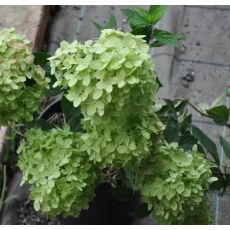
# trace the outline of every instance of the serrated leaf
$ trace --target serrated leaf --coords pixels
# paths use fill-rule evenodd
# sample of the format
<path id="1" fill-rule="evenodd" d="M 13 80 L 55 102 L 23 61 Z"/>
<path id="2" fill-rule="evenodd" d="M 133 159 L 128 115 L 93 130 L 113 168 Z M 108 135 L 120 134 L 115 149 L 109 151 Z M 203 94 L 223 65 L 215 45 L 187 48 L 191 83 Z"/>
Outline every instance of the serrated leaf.
<path id="1" fill-rule="evenodd" d="M 145 18 L 142 14 L 141 15 L 138 11 L 129 9 L 121 9 L 123 15 L 124 15 L 128 17 L 128 21 L 131 28 L 134 29 L 140 28 L 143 27 L 150 25 L 150 24 L 147 18 Z"/>
<path id="2" fill-rule="evenodd" d="M 185 151 L 192 150 L 192 147 L 197 143 L 197 139 L 193 137 L 193 136 L 189 134 L 186 134 L 184 135 L 179 138 L 179 142 L 178 143 L 179 147 L 184 149 Z"/>
<path id="3" fill-rule="evenodd" d="M 230 144 L 224 137 L 220 136 L 219 137 L 220 143 L 223 148 L 224 151 L 227 158 L 230 159 Z"/>
<path id="4" fill-rule="evenodd" d="M 92 20 L 93 21 L 91 21 L 96 28 L 100 31 L 102 30 L 102 25 L 101 25 L 96 22 Z"/>
<path id="5" fill-rule="evenodd" d="M 33 125 L 34 128 L 40 128 L 45 131 L 47 131 L 56 127 L 51 123 L 47 121 L 42 119 L 39 119 L 35 121 Z"/>
<path id="6" fill-rule="evenodd" d="M 136 11 L 144 17 L 147 18 L 149 17 L 149 12 L 143 8 L 139 7 L 136 7 L 135 10 Z"/>
<path id="7" fill-rule="evenodd" d="M 160 47 L 166 45 L 164 43 L 157 41 L 155 41 L 151 43 L 150 46 L 151 47 Z"/>
<path id="8" fill-rule="evenodd" d="M 105 23 L 102 25 L 101 25 L 96 22 L 92 20 L 92 22 L 96 28 L 100 31 L 106 29 L 116 29 L 117 25 L 116 18 L 114 16 L 110 16 L 109 20 Z"/>
<path id="9" fill-rule="evenodd" d="M 191 125 L 191 130 L 194 137 L 198 139 L 198 140 L 205 149 L 210 153 L 217 164 L 221 163 L 220 162 L 219 157 L 217 150 L 217 148 L 214 142 L 205 134 L 204 134 L 202 130 L 201 130 L 197 127 L 193 125 Z"/>
<path id="10" fill-rule="evenodd" d="M 149 12 L 149 21 L 153 24 L 155 24 L 163 17 L 167 10 L 167 6 L 152 5 L 151 7 L 150 5 Z"/>
<path id="11" fill-rule="evenodd" d="M 175 35 L 169 32 L 168 31 L 155 29 L 153 32 L 153 37 L 159 42 L 165 45 L 173 45 L 178 46 L 180 41 L 181 40 L 185 38 L 185 36 L 183 35 Z"/>
<path id="12" fill-rule="evenodd" d="M 165 140 L 169 143 L 173 142 L 177 142 L 179 137 L 178 132 L 179 127 L 179 123 L 174 119 L 173 118 L 169 118 L 166 124 L 166 129 L 165 127 L 164 134 Z"/>

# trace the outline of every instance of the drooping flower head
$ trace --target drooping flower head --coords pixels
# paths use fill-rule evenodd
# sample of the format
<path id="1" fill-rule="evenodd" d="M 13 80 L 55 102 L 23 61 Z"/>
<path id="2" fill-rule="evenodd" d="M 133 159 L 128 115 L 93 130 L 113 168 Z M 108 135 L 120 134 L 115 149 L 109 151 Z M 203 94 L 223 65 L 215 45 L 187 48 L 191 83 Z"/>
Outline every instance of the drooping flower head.
<path id="1" fill-rule="evenodd" d="M 34 57 L 32 51 L 32 43 L 24 38 L 23 36 L 16 34 L 15 29 L 11 28 L 12 29 L 4 29 L 0 31 L 0 125 L 8 124 L 6 122 L 14 122 L 18 123 L 32 121 L 34 111 L 36 111 L 38 107 L 38 103 L 41 98 L 49 80 L 45 76 L 44 72 L 40 66 L 34 65 Z"/>

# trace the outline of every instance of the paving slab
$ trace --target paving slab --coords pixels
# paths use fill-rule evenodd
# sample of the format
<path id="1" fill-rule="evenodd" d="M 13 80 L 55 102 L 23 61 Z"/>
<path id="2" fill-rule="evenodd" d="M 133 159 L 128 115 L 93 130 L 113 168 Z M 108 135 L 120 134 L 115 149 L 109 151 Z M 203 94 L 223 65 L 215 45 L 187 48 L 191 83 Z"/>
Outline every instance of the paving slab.
<path id="1" fill-rule="evenodd" d="M 0 28 L 8 27 L 14 27 L 18 33 L 26 36 L 29 40 L 33 42 L 33 49 L 38 51 L 41 47 L 43 42 L 45 31 L 49 16 L 50 9 L 49 6 L 40 6 L 36 5 L 30 6 L 21 5 L 15 6 L 5 6 L 5 5 L 0 7 Z"/>

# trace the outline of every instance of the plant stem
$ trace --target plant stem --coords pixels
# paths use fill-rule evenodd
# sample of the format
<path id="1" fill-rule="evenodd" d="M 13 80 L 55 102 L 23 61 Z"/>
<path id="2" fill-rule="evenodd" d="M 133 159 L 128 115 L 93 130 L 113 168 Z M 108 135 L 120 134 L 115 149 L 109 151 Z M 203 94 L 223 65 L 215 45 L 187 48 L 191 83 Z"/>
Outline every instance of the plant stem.
<path id="1" fill-rule="evenodd" d="M 0 211 L 1 211 L 4 201 L 5 194 L 6 188 L 7 178 L 6 173 L 7 175 L 6 168 L 7 167 L 4 163 L 3 168 L 3 182 L 1 194 L 0 201 Z"/>
<path id="2" fill-rule="evenodd" d="M 226 168 L 230 168 L 230 166 L 224 165 L 220 163 L 218 165 L 223 167 Z M 216 162 L 211 160 L 207 158 L 205 159 L 216 165 L 217 163 Z"/>
<path id="3" fill-rule="evenodd" d="M 198 109 L 197 108 L 197 107 L 190 102 L 188 100 L 188 105 L 189 105 L 196 111 L 202 115 L 206 117 L 210 118 L 210 116 L 204 113 Z"/>
<path id="4" fill-rule="evenodd" d="M 187 101 L 188 105 L 190 105 L 192 108 L 203 116 L 207 117 L 211 119 L 213 118 L 211 117 L 207 114 L 206 114 L 198 109 L 196 106 L 191 103 L 192 102 Z M 223 125 L 228 126 L 226 127 L 230 128 L 230 124 L 226 123 L 223 123 Z M 184 100 L 180 98 L 176 98 L 176 100 L 178 100 L 182 101 Z"/>

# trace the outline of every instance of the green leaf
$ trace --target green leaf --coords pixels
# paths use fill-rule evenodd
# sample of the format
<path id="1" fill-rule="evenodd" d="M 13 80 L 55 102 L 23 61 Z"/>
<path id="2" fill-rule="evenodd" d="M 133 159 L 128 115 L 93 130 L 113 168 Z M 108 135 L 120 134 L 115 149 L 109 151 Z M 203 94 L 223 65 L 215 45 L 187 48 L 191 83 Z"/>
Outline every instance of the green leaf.
<path id="1" fill-rule="evenodd" d="M 179 142 L 178 143 L 179 147 L 183 148 L 185 151 L 192 150 L 192 148 L 196 143 L 197 145 L 197 139 L 195 138 L 190 134 L 186 134 L 184 135 L 179 138 Z"/>
<path id="2" fill-rule="evenodd" d="M 81 124 L 81 120 L 83 117 L 83 116 L 80 111 L 79 109 L 77 113 L 76 113 L 67 120 L 67 124 L 70 126 L 70 130 L 73 132 L 83 132 L 83 129 Z"/>
<path id="3" fill-rule="evenodd" d="M 131 28 L 134 29 L 140 28 L 142 27 L 149 26 L 150 24 L 147 18 L 146 18 L 139 12 L 135 10 L 127 9 L 121 9 L 123 15 L 127 16 L 128 18 L 128 22 Z"/>
<path id="4" fill-rule="evenodd" d="M 152 23 L 150 24 L 155 24 L 163 17 L 167 10 L 167 6 L 152 5 L 154 6 L 150 6 L 149 11 L 149 21 Z"/>
<path id="5" fill-rule="evenodd" d="M 68 100 L 67 99 L 65 96 L 63 96 L 61 101 L 61 105 L 62 111 L 64 114 L 66 118 L 67 119 L 72 116 L 75 115 L 73 114 L 79 111 L 79 109 L 73 106 L 73 103 Z"/>
<path id="6" fill-rule="evenodd" d="M 197 127 L 193 125 L 191 125 L 191 130 L 194 137 L 198 139 L 198 140 L 205 149 L 210 153 L 217 164 L 221 163 L 220 162 L 217 150 L 217 148 L 214 142 L 205 134 Z"/>
<path id="7" fill-rule="evenodd" d="M 159 42 L 165 45 L 171 45 L 178 46 L 180 41 L 186 37 L 183 35 L 175 35 L 167 31 L 155 29 L 153 32 L 153 36 L 158 42 L 159 44 Z"/>
<path id="8" fill-rule="evenodd" d="M 154 41 L 154 42 L 150 44 L 150 47 L 159 47 L 164 46 L 164 43 L 158 41 Z"/>
<path id="9" fill-rule="evenodd" d="M 181 133 L 184 133 L 189 130 L 190 127 L 192 122 L 192 115 L 190 114 L 186 116 L 180 124 L 180 129 Z"/>
<path id="10" fill-rule="evenodd" d="M 143 8 L 139 7 L 136 7 L 135 10 L 144 17 L 147 18 L 149 17 L 149 12 Z"/>
<path id="11" fill-rule="evenodd" d="M 116 18 L 114 16 L 110 16 L 109 20 L 107 20 L 109 21 L 105 23 L 102 28 L 105 29 L 116 29 L 117 25 Z"/>
<path id="12" fill-rule="evenodd" d="M 221 171 L 218 167 L 214 167 L 213 169 L 212 167 L 212 174 L 216 176 L 217 176 L 218 180 L 211 183 L 210 185 L 210 189 L 213 190 L 220 190 L 220 189 L 225 187 L 225 180 L 224 176 Z"/>
<path id="13" fill-rule="evenodd" d="M 68 100 L 67 100 L 65 96 L 63 96 L 61 101 L 61 105 L 62 111 L 64 114 L 66 119 L 66 123 L 70 126 L 70 130 L 74 132 L 78 132 L 77 131 L 81 132 L 82 130 L 81 120 L 83 117 L 82 113 L 81 112 L 79 107 L 77 107 L 77 108 L 73 106 L 73 103 Z"/>
<path id="14" fill-rule="evenodd" d="M 178 101 L 178 102 L 175 106 L 176 111 L 182 113 L 183 113 L 183 112 L 186 107 L 188 103 L 188 100 L 182 100 Z"/>
<path id="15" fill-rule="evenodd" d="M 48 96 L 56 96 L 62 93 L 63 91 L 60 87 L 52 88 L 50 86 L 50 88 L 46 90 L 45 95 Z"/>
<path id="16" fill-rule="evenodd" d="M 179 125 L 177 121 L 173 118 L 169 118 L 167 122 L 166 127 L 164 131 L 164 135 L 165 139 L 168 143 L 174 142 L 178 142 L 179 137 L 178 132 L 179 127 L 177 126 Z"/>
<path id="17" fill-rule="evenodd" d="M 46 52 L 42 51 L 39 52 L 35 52 L 33 53 L 34 57 L 34 64 L 37 65 L 44 66 L 47 62 L 48 64 L 48 59 L 50 56 L 51 55 Z"/>
<path id="18" fill-rule="evenodd" d="M 222 146 L 224 151 L 227 158 L 230 159 L 230 144 L 224 137 L 220 136 L 219 137 L 220 143 Z"/>
<path id="19" fill-rule="evenodd" d="M 169 99 L 164 99 L 164 100 L 166 103 L 168 107 L 168 110 L 173 113 L 175 118 L 177 117 L 177 111 L 176 111 L 175 107 L 174 103 L 175 105 L 174 101 L 173 101 Z"/>
<path id="20" fill-rule="evenodd" d="M 146 41 L 148 44 L 151 38 L 152 28 L 152 26 L 150 25 L 148 26 L 147 26 L 139 28 L 132 28 L 134 29 L 130 32 L 134 35 L 143 35 L 146 36 L 142 39 L 146 40 Z"/>
<path id="21" fill-rule="evenodd" d="M 97 30 L 101 31 L 102 29 L 102 25 L 101 25 L 96 22 L 92 20 L 92 22 L 97 29 Z"/>
<path id="22" fill-rule="evenodd" d="M 228 122 L 230 113 L 228 108 L 224 105 L 222 105 L 206 110 L 207 113 L 215 122 L 220 123 L 218 122 L 224 123 Z"/>
<path id="23" fill-rule="evenodd" d="M 203 145 L 197 144 L 197 148 L 198 152 L 205 154 L 206 154 L 206 153 L 203 147 L 201 146 Z"/>
<path id="24" fill-rule="evenodd" d="M 109 20 L 105 23 L 106 24 L 101 25 L 94 21 L 92 21 L 92 22 L 96 28 L 100 31 L 104 29 L 116 29 L 117 25 L 116 18 L 114 16 L 110 16 Z"/>
<path id="25" fill-rule="evenodd" d="M 40 128 L 45 131 L 47 131 L 51 129 L 56 128 L 54 127 L 56 126 L 51 123 L 47 121 L 42 119 L 40 119 L 36 120 L 33 124 L 33 127 L 36 128 Z"/>

